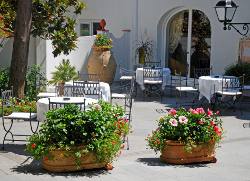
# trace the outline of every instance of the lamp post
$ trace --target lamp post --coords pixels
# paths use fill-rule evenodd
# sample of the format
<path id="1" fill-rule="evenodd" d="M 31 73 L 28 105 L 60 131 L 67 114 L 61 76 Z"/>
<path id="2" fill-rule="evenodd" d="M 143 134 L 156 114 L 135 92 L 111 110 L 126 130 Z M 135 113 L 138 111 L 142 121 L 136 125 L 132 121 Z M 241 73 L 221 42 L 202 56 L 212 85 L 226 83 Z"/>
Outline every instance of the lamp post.
<path id="1" fill-rule="evenodd" d="M 250 23 L 233 23 L 231 22 L 233 18 L 237 8 L 238 7 L 233 1 L 229 0 L 222 0 L 218 2 L 215 7 L 214 7 L 219 21 L 224 24 L 223 30 L 231 30 L 231 26 L 232 27 L 240 34 L 246 36 L 249 30 L 249 25 Z M 233 25 L 240 25 L 244 26 L 242 28 L 245 32 L 246 33 L 242 33 Z"/>

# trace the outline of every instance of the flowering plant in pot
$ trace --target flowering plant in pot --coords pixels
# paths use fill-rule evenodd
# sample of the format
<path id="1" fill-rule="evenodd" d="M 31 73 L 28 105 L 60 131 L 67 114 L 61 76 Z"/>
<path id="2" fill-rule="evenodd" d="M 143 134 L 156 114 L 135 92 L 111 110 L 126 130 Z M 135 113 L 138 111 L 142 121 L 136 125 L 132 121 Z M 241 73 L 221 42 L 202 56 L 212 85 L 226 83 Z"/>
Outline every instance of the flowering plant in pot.
<path id="1" fill-rule="evenodd" d="M 186 163 L 202 161 L 215 161 L 214 150 L 218 145 L 221 139 L 223 138 L 222 135 L 224 131 L 222 128 L 222 123 L 221 119 L 218 119 L 217 116 L 218 112 L 214 113 L 208 109 L 207 114 L 203 108 L 191 109 L 187 112 L 183 107 L 178 111 L 171 109 L 169 114 L 167 116 L 163 116 L 158 119 L 158 127 L 156 131 L 152 131 L 152 135 L 149 134 L 146 140 L 148 144 L 149 148 L 154 149 L 156 153 L 159 150 L 162 154 L 165 150 L 172 149 L 172 147 L 170 147 L 171 143 L 180 143 L 182 148 L 175 156 L 179 157 L 180 152 L 185 151 L 184 158 L 169 158 L 162 155 L 161 157 L 164 161 L 172 163 Z M 197 152 L 198 146 L 202 148 L 206 148 L 205 154 L 208 159 L 206 160 L 204 155 L 200 156 L 201 155 L 197 156 L 198 150 Z M 193 156 L 190 156 L 189 153 L 194 154 Z"/>
<path id="2" fill-rule="evenodd" d="M 100 34 L 95 36 L 94 45 L 93 44 L 92 49 L 96 50 L 97 51 L 107 50 L 113 48 L 113 45 L 110 44 L 114 41 L 110 38 L 110 39 L 107 38 L 107 34 L 101 35 Z"/>
<path id="3" fill-rule="evenodd" d="M 106 167 L 116 160 L 121 151 L 124 147 L 123 142 L 123 138 L 128 134 L 131 127 L 130 126 L 124 116 L 124 111 L 119 105 L 113 106 L 107 102 L 102 103 L 100 99 L 100 104 L 94 104 L 87 108 L 86 111 L 80 111 L 78 106 L 72 104 L 66 105 L 64 109 L 56 109 L 48 111 L 45 122 L 42 124 L 38 133 L 31 136 L 27 139 L 28 143 L 25 149 L 31 154 L 34 159 L 38 160 L 43 159 L 43 165 L 45 169 L 58 172 L 72 171 L 84 169 L 88 169 Z M 59 164 L 69 158 L 75 163 L 68 168 L 68 163 L 59 166 L 49 165 L 54 163 Z M 58 151 L 59 156 L 55 156 L 51 151 Z M 85 157 L 91 154 L 94 156 L 90 158 Z M 89 163 L 85 163 L 86 159 Z M 65 151 L 63 153 L 59 151 Z"/>

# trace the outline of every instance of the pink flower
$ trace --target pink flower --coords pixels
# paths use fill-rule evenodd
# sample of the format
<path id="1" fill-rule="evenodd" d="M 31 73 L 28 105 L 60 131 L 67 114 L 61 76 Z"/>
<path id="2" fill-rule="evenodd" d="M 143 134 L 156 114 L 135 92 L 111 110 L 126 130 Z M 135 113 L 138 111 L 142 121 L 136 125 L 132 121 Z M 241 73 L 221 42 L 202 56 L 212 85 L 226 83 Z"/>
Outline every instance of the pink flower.
<path id="1" fill-rule="evenodd" d="M 207 114 L 208 116 L 213 115 L 213 111 L 210 111 L 208 107 L 208 113 Z"/>
<path id="2" fill-rule="evenodd" d="M 170 122 L 172 126 L 178 126 L 178 123 L 176 119 L 170 119 L 169 122 Z"/>
<path id="3" fill-rule="evenodd" d="M 185 123 L 185 125 L 188 121 L 186 117 L 184 116 L 180 116 L 179 119 L 180 124 L 181 123 Z"/>
<path id="4" fill-rule="evenodd" d="M 205 113 L 204 109 L 202 108 L 197 108 L 196 110 L 198 114 Z"/>
<path id="5" fill-rule="evenodd" d="M 216 125 L 212 122 L 214 121 L 210 122 L 210 126 L 213 126 Z"/>
<path id="6" fill-rule="evenodd" d="M 219 135 L 217 136 L 220 136 L 222 132 L 220 131 L 218 126 L 214 126 L 214 128 L 215 132 Z"/>
<path id="7" fill-rule="evenodd" d="M 192 114 L 197 114 L 197 113 L 194 109 L 190 108 L 189 111 L 190 112 L 194 113 Z"/>
<path id="8" fill-rule="evenodd" d="M 176 110 L 172 109 L 169 111 L 172 115 L 175 115 L 176 114 Z"/>
<path id="9" fill-rule="evenodd" d="M 94 104 L 93 107 L 93 109 L 96 109 L 102 111 L 102 107 L 98 104 Z"/>
<path id="10" fill-rule="evenodd" d="M 201 120 L 200 119 L 199 124 L 203 124 L 203 121 Z"/>

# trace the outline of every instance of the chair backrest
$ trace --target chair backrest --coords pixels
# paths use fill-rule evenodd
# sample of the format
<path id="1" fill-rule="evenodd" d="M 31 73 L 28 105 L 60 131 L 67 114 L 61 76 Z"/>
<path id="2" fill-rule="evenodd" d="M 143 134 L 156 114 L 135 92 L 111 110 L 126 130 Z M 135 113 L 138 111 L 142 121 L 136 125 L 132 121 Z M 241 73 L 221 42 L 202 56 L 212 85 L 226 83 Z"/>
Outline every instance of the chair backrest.
<path id="1" fill-rule="evenodd" d="M 146 80 L 157 80 L 155 79 L 163 81 L 163 69 L 161 68 L 150 68 L 144 67 L 143 70 L 143 81 Z"/>
<path id="2" fill-rule="evenodd" d="M 244 75 L 245 77 L 244 73 L 242 76 L 236 77 L 223 76 L 222 81 L 222 94 L 225 91 L 238 91 L 243 92 L 244 90 Z"/>
<path id="3" fill-rule="evenodd" d="M 73 103 L 65 102 L 67 101 L 63 102 L 55 101 L 51 100 L 51 98 L 48 98 L 49 102 L 49 110 L 57 109 L 60 108 L 64 108 L 65 105 L 71 104 Z M 83 99 L 83 101 L 81 102 L 76 103 L 75 106 L 76 104 L 79 108 L 79 110 L 81 110 L 85 111 L 85 100 L 87 99 Z"/>
<path id="4" fill-rule="evenodd" d="M 156 62 L 148 61 L 144 61 L 144 67 L 161 67 L 161 60 L 159 61 L 154 61 Z"/>
<path id="5" fill-rule="evenodd" d="M 10 90 L 5 90 L 4 92 L 2 88 L 1 90 L 2 100 L 2 115 L 4 115 L 4 108 L 7 107 L 11 107 L 13 108 L 9 110 L 15 111 L 14 110 L 13 95 L 13 85 Z"/>
<path id="6" fill-rule="evenodd" d="M 77 81 L 75 82 L 74 82 L 73 86 L 76 87 L 81 87 L 80 93 L 83 93 L 85 95 L 97 95 L 98 97 L 98 99 L 100 99 L 102 95 L 100 89 L 100 81 L 94 82 L 90 81 L 90 82 L 81 81 Z"/>
<path id="7" fill-rule="evenodd" d="M 137 71 L 131 70 L 129 70 L 121 67 L 121 61 L 119 64 L 119 69 L 120 77 L 125 76 L 135 76 L 135 72 Z"/>
<path id="8" fill-rule="evenodd" d="M 83 87 L 79 86 L 56 86 L 56 89 L 55 87 L 57 97 L 84 97 L 84 93 L 82 92 L 84 92 Z"/>
<path id="9" fill-rule="evenodd" d="M 212 66 L 209 68 L 194 68 L 194 78 L 198 78 L 202 76 L 207 76 L 212 75 Z"/>
<path id="10" fill-rule="evenodd" d="M 78 70 L 78 81 L 86 81 L 87 82 L 92 81 L 96 81 L 96 82 L 100 81 L 101 73 L 101 72 L 98 74 L 81 74 Z"/>

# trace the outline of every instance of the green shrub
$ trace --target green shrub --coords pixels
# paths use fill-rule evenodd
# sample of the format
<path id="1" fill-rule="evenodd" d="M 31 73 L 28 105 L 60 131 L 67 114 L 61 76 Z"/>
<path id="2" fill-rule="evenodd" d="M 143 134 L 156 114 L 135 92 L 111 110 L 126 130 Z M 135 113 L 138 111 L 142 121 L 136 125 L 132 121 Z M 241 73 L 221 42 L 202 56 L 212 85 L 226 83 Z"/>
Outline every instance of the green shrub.
<path id="1" fill-rule="evenodd" d="M 36 65 L 31 65 L 33 66 L 28 67 L 26 79 L 25 90 L 25 97 L 26 97 L 28 101 L 34 101 L 36 98 L 36 93 L 40 93 L 39 92 L 44 90 L 47 84 L 47 81 L 45 77 L 44 78 L 44 73 L 41 73 L 41 67 L 40 67 Z M 41 89 L 36 92 L 36 79 L 35 79 L 38 74 L 40 74 L 40 87 Z"/>
<path id="2" fill-rule="evenodd" d="M 245 84 L 250 85 L 250 62 L 236 61 L 238 62 L 228 65 L 225 69 L 224 75 L 237 76 L 243 76 L 241 75 L 245 74 Z"/>
<path id="3" fill-rule="evenodd" d="M 0 73 L 0 90 L 3 89 L 3 90 L 7 90 L 9 81 L 9 78 L 10 68 L 1 68 Z M 0 92 L 0 97 L 1 95 L 1 90 Z"/>

